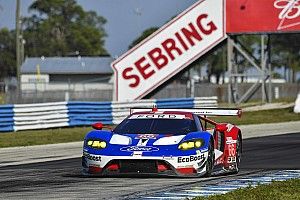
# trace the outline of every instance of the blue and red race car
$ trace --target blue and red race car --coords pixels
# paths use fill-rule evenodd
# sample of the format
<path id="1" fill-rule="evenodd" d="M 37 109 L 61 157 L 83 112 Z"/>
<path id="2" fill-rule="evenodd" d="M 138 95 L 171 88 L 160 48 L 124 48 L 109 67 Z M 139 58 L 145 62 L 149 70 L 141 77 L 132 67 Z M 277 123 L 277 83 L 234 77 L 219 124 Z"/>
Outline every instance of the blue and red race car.
<path id="1" fill-rule="evenodd" d="M 241 162 L 242 146 L 242 137 L 241 130 L 234 125 L 227 123 L 217 123 L 206 116 L 241 116 L 241 109 L 200 108 L 194 109 L 143 109 L 139 108 L 131 110 L 131 114 L 112 130 L 102 130 L 102 123 L 97 123 L 92 126 L 96 129 L 87 134 L 84 140 L 83 154 L 82 159 L 83 173 L 90 175 L 144 174 L 186 176 L 210 176 L 211 174 L 230 173 L 237 173 Z"/>

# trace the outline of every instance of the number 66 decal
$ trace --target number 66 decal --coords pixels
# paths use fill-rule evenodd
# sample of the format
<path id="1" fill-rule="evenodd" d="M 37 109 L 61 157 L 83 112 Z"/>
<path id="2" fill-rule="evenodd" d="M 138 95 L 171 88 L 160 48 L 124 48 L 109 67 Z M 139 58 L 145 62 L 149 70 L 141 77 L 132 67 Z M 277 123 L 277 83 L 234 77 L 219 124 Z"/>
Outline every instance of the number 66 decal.
<path id="1" fill-rule="evenodd" d="M 234 144 L 229 144 L 228 147 L 229 156 L 232 157 L 234 157 L 236 153 L 235 146 Z"/>

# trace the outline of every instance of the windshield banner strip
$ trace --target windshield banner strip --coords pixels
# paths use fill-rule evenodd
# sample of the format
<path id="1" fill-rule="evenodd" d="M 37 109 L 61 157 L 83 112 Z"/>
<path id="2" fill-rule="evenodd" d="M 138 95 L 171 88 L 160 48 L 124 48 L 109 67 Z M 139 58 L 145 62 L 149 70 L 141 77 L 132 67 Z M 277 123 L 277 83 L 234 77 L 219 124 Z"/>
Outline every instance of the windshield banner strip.
<path id="1" fill-rule="evenodd" d="M 137 115 L 133 115 L 128 119 L 185 119 L 186 117 L 185 115 L 171 114 L 139 114 Z"/>

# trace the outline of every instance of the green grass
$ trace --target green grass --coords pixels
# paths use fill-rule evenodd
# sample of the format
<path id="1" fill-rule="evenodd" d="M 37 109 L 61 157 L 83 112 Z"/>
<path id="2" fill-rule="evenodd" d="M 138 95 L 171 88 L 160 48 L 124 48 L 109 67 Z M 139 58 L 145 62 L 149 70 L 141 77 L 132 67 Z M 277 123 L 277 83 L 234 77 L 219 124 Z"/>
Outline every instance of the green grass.
<path id="1" fill-rule="evenodd" d="M 232 191 L 222 195 L 215 195 L 207 197 L 197 197 L 192 199 L 195 200 L 300 200 L 300 179 L 293 179 L 289 180 L 280 182 L 274 182 L 268 185 L 260 185 L 256 187 L 249 187 Z"/>
<path id="2" fill-rule="evenodd" d="M 245 112 L 244 111 L 241 118 L 233 117 L 222 117 L 212 118 L 218 122 L 226 122 L 238 125 L 256 124 L 267 123 L 276 123 L 281 122 L 296 121 L 300 121 L 300 114 L 297 114 L 293 112 L 293 108 L 289 108 L 285 109 L 265 110 L 261 111 Z"/>
<path id="3" fill-rule="evenodd" d="M 33 145 L 49 144 L 69 142 L 80 141 L 82 141 L 84 137 L 89 130 L 93 129 L 89 127 L 77 127 L 75 128 L 59 128 L 55 129 L 37 130 L 25 131 L 6 133 L 0 133 L 0 147 L 26 146 Z"/>
<path id="4" fill-rule="evenodd" d="M 5 94 L 4 93 L 0 93 L 0 104 L 4 104 L 5 102 Z"/>
<path id="5" fill-rule="evenodd" d="M 247 107 L 263 105 L 263 103 L 261 101 L 257 100 L 251 100 L 246 103 L 242 103 L 238 105 L 238 107 L 243 108 Z M 287 104 L 290 103 L 294 103 L 296 99 L 297 98 L 291 97 L 284 97 L 286 98 L 274 99 L 273 98 L 272 103 L 283 103 Z M 234 105 L 232 104 L 227 103 L 229 102 L 218 102 L 219 107 L 225 107 L 223 108 L 231 107 Z"/>
<path id="6" fill-rule="evenodd" d="M 4 133 L 0 133 L 0 148 L 5 147 L 24 146 L 35 145 L 48 144 L 69 142 L 82 141 L 87 132 L 93 128 L 89 127 L 77 127 L 75 128 L 61 128 L 41 130 L 35 130 L 14 132 Z M 219 122 L 229 122 L 238 125 L 252 124 L 267 123 L 273 123 L 287 121 L 300 121 L 300 114 L 294 114 L 291 107 L 287 109 L 267 110 L 263 111 L 247 112 L 243 113 L 242 118 L 232 117 L 220 117 L 213 119 Z"/>

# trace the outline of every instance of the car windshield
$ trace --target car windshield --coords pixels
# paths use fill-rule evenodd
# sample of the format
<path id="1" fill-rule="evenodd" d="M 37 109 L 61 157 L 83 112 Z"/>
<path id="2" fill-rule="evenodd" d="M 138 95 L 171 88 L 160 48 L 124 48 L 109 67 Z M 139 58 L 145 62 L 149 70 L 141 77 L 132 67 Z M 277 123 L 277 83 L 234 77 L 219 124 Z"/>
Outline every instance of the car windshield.
<path id="1" fill-rule="evenodd" d="M 196 126 L 194 122 L 194 120 L 188 119 L 126 119 L 114 129 L 114 132 L 120 134 L 147 134 L 151 133 L 156 134 L 188 134 L 186 133 L 197 131 Z"/>

